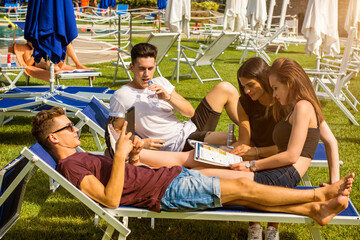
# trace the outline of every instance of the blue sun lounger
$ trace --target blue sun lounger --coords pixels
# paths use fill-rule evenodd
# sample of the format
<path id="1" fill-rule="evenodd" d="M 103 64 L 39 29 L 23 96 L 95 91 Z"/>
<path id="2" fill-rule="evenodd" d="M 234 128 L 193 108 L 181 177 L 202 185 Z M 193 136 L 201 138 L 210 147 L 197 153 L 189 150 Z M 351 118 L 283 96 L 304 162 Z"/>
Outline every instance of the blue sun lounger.
<path id="1" fill-rule="evenodd" d="M 110 239 L 113 234 L 114 230 L 119 231 L 119 239 L 125 239 L 131 232 L 127 225 L 127 217 L 133 217 L 156 218 L 198 220 L 217 221 L 252 221 L 269 222 L 294 223 L 304 223 L 308 225 L 313 239 L 321 239 L 320 228 L 311 218 L 293 214 L 262 212 L 247 209 L 240 207 L 223 208 L 210 210 L 189 212 L 164 212 L 158 213 L 142 209 L 131 207 L 120 207 L 116 209 L 108 209 L 98 204 L 87 196 L 56 171 L 56 163 L 49 153 L 37 142 L 30 149 L 24 148 L 21 155 L 5 167 L 0 172 L 0 237 L 6 233 L 16 221 L 19 217 L 21 207 L 26 185 L 31 175 L 32 169 L 38 168 L 61 185 L 65 189 L 107 222 L 108 227 L 104 235 L 103 239 Z M 359 214 L 350 200 L 348 208 L 333 218 L 329 224 L 346 225 L 360 225 Z M 118 219 L 121 217 L 125 218 L 123 222 Z"/>

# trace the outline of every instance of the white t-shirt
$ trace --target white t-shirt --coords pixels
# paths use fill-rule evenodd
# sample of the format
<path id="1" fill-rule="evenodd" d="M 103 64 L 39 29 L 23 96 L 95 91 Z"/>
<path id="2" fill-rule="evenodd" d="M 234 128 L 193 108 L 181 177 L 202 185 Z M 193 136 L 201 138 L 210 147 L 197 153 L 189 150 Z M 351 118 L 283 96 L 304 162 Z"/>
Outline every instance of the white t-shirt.
<path id="1" fill-rule="evenodd" d="M 158 102 L 153 100 L 154 92 L 147 89 L 138 89 L 125 85 L 114 93 L 110 100 L 110 116 L 116 117 L 125 118 L 126 110 L 135 105 L 135 114 L 136 132 L 143 138 L 148 138 L 161 139 L 165 141 L 164 147 L 159 150 L 168 151 L 182 151 L 186 140 L 189 135 L 197 129 L 195 125 L 191 120 L 183 122 L 180 122 L 176 117 L 174 108 L 167 102 L 159 99 Z M 152 79 L 154 83 L 160 85 L 170 94 L 175 88 L 168 80 L 162 77 L 159 77 Z"/>

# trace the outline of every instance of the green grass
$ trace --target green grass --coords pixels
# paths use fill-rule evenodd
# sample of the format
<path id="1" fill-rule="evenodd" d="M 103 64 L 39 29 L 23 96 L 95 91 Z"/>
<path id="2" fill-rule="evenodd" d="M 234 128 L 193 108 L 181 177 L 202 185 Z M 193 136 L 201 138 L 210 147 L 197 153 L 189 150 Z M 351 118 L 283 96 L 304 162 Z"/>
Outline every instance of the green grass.
<path id="1" fill-rule="evenodd" d="M 44 172 L 38 171 L 29 182 L 25 196 L 20 218 L 3 239 L 100 239 L 106 226 L 105 222 L 100 220 L 100 227 L 96 228 L 93 223 L 94 214 L 63 189 L 61 188 L 54 193 L 49 192 L 48 179 Z M 165 220 L 157 219 L 155 230 L 150 229 L 150 219 L 130 219 L 129 226 L 132 231 L 128 239 L 246 239 L 247 231 L 247 223 L 179 220 Z M 360 128 L 351 124 L 343 113 L 331 100 L 321 102 L 328 123 L 338 140 L 340 157 L 345 163 L 340 169 L 342 177 L 350 172 L 360 173 Z M 30 133 L 31 117 L 16 117 L 13 121 L 0 128 L 0 169 L 17 156 L 23 147 L 28 147 L 35 143 Z M 186 79 L 181 79 L 180 83 L 172 82 L 176 87 L 176 91 L 188 99 L 195 108 L 200 101 L 217 82 L 209 82 L 202 84 L 194 77 Z M 230 48 L 214 63 L 222 78 L 237 87 L 236 72 L 240 65 L 238 63 L 242 53 Z M 360 239 L 360 226 L 334 226 L 330 225 L 322 228 L 321 232 L 324 239 Z M 296 59 L 304 68 L 315 66 L 315 57 L 304 54 L 304 46 L 290 46 L 288 50 L 277 55 L 270 54 L 271 60 L 280 57 L 288 57 Z M 310 235 L 305 224 L 281 224 L 280 239 L 309 239 Z M 94 80 L 94 86 L 118 89 L 121 84 L 112 85 L 114 67 L 107 63 L 87 66 L 99 69 L 104 75 Z M 314 186 L 328 180 L 328 168 L 310 168 L 309 174 Z M 85 150 L 97 150 L 90 134 L 85 129 L 81 137 Z M 170 79 L 175 63 L 169 61 L 167 57 L 160 66 L 163 76 Z M 356 207 L 360 210 L 360 201 L 359 180 L 356 178 L 352 191 L 351 198 Z M 360 77 L 356 76 L 351 82 L 350 89 L 360 100 Z M 227 125 L 230 121 L 225 112 L 221 117 L 217 130 L 226 131 Z M 88 85 L 87 80 L 66 80 L 61 84 L 72 85 Z M 199 73 L 206 78 L 214 75 L 209 67 L 199 67 Z M 43 81 L 31 79 L 31 85 L 44 85 Z M 176 57 L 176 47 L 172 47 L 168 57 Z M 183 41 L 183 44 L 196 48 L 196 43 Z M 133 38 L 133 44 L 146 40 L 144 38 Z M 350 110 L 358 121 L 360 120 L 360 113 Z M 117 78 L 126 78 L 124 71 L 120 70 Z M 188 72 L 189 68 L 181 65 L 181 73 Z M 26 85 L 23 77 L 17 85 Z M 183 120 L 187 119 L 180 116 L 178 117 Z"/>

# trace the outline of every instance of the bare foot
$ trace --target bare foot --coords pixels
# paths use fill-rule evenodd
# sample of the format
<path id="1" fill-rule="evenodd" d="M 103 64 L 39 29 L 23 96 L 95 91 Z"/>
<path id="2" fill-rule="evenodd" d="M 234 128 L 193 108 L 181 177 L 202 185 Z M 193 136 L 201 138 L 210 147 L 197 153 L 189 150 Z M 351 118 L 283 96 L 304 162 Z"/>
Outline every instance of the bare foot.
<path id="1" fill-rule="evenodd" d="M 348 204 L 349 197 L 347 196 L 342 196 L 342 195 L 329 201 L 328 202 L 314 203 L 315 204 L 314 209 L 310 212 L 314 213 L 314 216 L 310 216 L 320 225 L 323 226 L 329 223 L 332 218 L 342 211 L 347 208 Z"/>
<path id="2" fill-rule="evenodd" d="M 328 185 L 324 187 L 318 188 L 316 188 L 316 200 L 319 201 L 326 201 L 334 198 L 341 195 L 344 196 L 349 196 L 351 190 L 353 179 L 354 181 L 355 173 L 351 173 L 341 179 L 337 182 L 333 184 Z"/>
<path id="3" fill-rule="evenodd" d="M 77 64 L 76 67 L 77 69 L 81 69 L 90 70 L 90 68 L 88 68 L 81 64 Z"/>

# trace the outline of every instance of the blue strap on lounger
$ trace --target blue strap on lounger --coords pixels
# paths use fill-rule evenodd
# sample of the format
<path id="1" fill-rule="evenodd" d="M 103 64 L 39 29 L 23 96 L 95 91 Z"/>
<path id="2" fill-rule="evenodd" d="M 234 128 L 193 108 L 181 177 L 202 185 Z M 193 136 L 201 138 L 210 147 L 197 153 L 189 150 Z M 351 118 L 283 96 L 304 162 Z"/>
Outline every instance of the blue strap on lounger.
<path id="1" fill-rule="evenodd" d="M 314 159 L 321 160 L 327 160 L 327 159 L 324 143 L 320 142 L 319 142 L 317 146 L 316 151 L 314 157 Z"/>
<path id="2" fill-rule="evenodd" d="M 87 107 L 84 108 L 82 112 L 93 121 L 102 128 L 105 129 L 107 125 L 109 115 L 109 111 L 95 98 L 94 97 L 90 103 L 89 103 Z"/>

